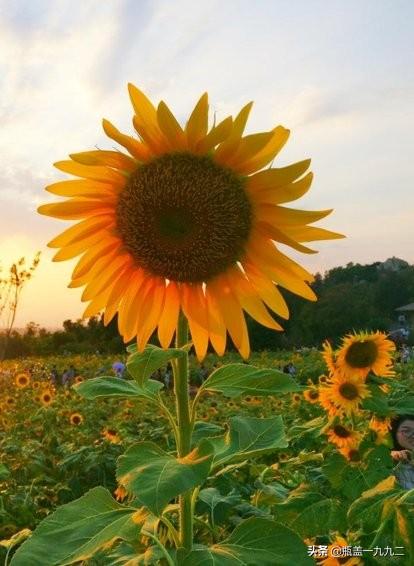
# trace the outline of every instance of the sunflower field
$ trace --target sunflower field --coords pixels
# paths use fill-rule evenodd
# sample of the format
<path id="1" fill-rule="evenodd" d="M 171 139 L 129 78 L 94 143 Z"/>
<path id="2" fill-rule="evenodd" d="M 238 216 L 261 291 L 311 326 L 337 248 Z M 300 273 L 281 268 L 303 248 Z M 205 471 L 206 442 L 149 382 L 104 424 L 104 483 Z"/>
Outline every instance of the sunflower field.
<path id="1" fill-rule="evenodd" d="M 99 376 L 106 369 L 110 375 L 113 359 L 98 356 L 36 359 L 6 362 L 2 368 L 0 467 L 1 509 L 0 552 L 7 564 L 176 564 L 174 550 L 179 528 L 177 497 L 188 481 L 193 487 L 194 514 L 195 558 L 184 558 L 183 564 L 204 564 L 211 553 L 218 564 L 227 564 L 227 553 L 240 553 L 247 564 L 291 564 L 294 556 L 297 564 L 391 564 L 390 556 L 373 556 L 375 548 L 403 549 L 404 556 L 394 557 L 395 563 L 411 565 L 413 558 L 414 493 L 399 486 L 391 456 L 390 417 L 410 411 L 414 401 L 414 365 L 393 365 L 391 343 L 378 334 L 347 336 L 340 351 L 333 351 L 327 342 L 321 352 L 313 351 L 254 354 L 248 366 L 229 354 L 223 359 L 209 353 L 201 378 L 195 357 L 190 356 L 190 388 L 192 403 L 198 403 L 192 438 L 193 448 L 209 441 L 216 447 L 217 460 L 205 470 L 199 455 L 163 471 L 158 462 L 174 452 L 175 444 L 168 417 L 174 409 L 174 393 L 162 384 L 168 358 L 163 350 L 150 346 L 142 353 L 130 352 L 125 377 Z M 66 387 L 52 384 L 49 375 L 53 366 L 61 370 L 73 364 L 80 372 Z M 164 414 L 155 412 L 151 391 L 159 391 L 163 386 Z M 329 553 L 330 548 L 352 548 L 356 555 L 339 559 Z M 297 368 L 294 377 L 281 371 L 289 362 Z M 141 474 L 131 473 L 129 461 L 133 454 Z M 145 388 L 139 377 L 144 363 L 148 366 Z M 375 361 L 360 358 L 369 355 L 367 344 L 377 353 Z M 158 487 L 151 486 L 150 475 L 159 477 Z M 317 555 L 327 545 L 328 556 Z M 260 560 L 250 555 L 262 552 Z"/>

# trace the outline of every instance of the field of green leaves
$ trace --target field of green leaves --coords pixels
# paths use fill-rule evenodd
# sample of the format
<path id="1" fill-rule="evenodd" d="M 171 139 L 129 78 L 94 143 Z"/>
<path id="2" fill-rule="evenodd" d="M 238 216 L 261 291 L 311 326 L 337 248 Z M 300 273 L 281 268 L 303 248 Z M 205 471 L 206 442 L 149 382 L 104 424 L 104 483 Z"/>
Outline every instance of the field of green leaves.
<path id="1" fill-rule="evenodd" d="M 396 365 L 396 377 L 372 377 L 360 408 L 349 415 L 357 444 L 339 440 L 339 421 L 319 401 L 327 370 L 324 360 L 316 349 L 297 352 L 256 353 L 245 366 L 236 355 L 227 354 L 224 360 L 208 354 L 201 371 L 190 354 L 191 398 L 198 396 L 198 410 L 192 438 L 193 447 L 208 437 L 215 447 L 214 465 L 205 475 L 204 485 L 196 488 L 193 503 L 195 507 L 194 536 L 199 543 L 212 546 L 218 557 L 239 540 L 257 536 L 268 524 L 257 520 L 272 518 L 281 527 L 265 536 L 279 538 L 279 556 L 274 555 L 275 564 L 397 564 L 408 565 L 414 563 L 414 491 L 404 490 L 395 479 L 390 450 L 392 446 L 388 423 L 391 416 L 408 413 L 414 402 L 414 363 Z M 91 380 L 99 376 L 115 376 L 111 366 L 117 359 L 95 355 L 4 361 L 0 374 L 0 560 L 7 564 L 16 550 L 38 524 L 60 506 L 77 521 L 76 508 L 71 510 L 70 502 L 83 497 L 84 503 L 97 510 L 108 505 L 131 505 L 137 495 L 132 481 L 119 481 L 128 466 L 128 454 L 145 463 L 145 449 L 155 445 L 164 455 L 175 448 L 167 411 L 173 410 L 173 395 L 166 388 L 164 417 L 154 405 L 150 396 L 130 396 L 126 389 L 134 383 L 134 364 L 129 363 L 118 392 L 112 389 L 107 396 L 95 394 Z M 68 564 L 169 564 L 162 551 L 172 544 L 177 524 L 176 493 L 165 484 L 154 496 L 139 477 L 142 502 L 151 511 L 140 534 L 114 536 L 94 533 L 100 541 Z M 304 556 L 314 545 L 335 545 L 372 549 L 378 547 L 404 548 L 404 556 L 392 558 L 364 552 L 363 557 L 331 558 Z M 72 364 L 77 374 L 66 386 L 52 383 L 49 375 L 54 365 L 60 374 Z M 251 391 L 236 378 L 234 369 L 256 381 Z M 272 391 L 263 368 L 270 368 L 279 386 Z M 221 364 L 230 362 L 233 373 L 220 377 Z M 165 368 L 152 373 L 152 381 L 165 379 Z M 291 361 L 296 371 L 292 376 L 281 371 Z M 134 453 L 135 443 L 145 441 L 140 453 Z M 105 488 L 114 496 L 109 504 Z M 244 554 L 244 564 L 252 564 Z"/>

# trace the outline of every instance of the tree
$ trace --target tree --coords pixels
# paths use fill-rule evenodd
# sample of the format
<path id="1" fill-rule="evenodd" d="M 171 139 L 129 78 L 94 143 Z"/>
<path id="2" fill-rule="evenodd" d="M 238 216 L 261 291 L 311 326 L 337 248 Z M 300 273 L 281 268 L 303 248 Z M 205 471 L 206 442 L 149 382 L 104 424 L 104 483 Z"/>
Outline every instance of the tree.
<path id="1" fill-rule="evenodd" d="M 0 325 L 5 329 L 0 338 L 0 360 L 3 360 L 5 356 L 8 342 L 14 326 L 19 302 L 24 285 L 30 280 L 40 261 L 40 252 L 37 252 L 30 266 L 26 267 L 26 258 L 22 257 L 9 268 L 8 274 L 5 278 L 0 278 Z"/>

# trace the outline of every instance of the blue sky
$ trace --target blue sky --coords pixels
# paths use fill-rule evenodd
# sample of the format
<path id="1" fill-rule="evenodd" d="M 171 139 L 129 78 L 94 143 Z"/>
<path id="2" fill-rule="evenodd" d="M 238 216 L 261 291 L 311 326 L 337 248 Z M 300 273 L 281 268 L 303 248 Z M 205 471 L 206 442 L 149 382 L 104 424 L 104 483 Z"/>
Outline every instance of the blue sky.
<path id="1" fill-rule="evenodd" d="M 35 208 L 50 199 L 42 188 L 61 176 L 51 165 L 70 153 L 94 147 L 111 148 L 114 144 L 102 134 L 101 119 L 105 116 L 126 132 L 132 132 L 131 111 L 125 85 L 133 81 L 156 102 L 164 98 L 183 122 L 202 91 L 209 90 L 211 107 L 219 118 L 234 113 L 249 100 L 255 101 L 249 124 L 249 130 L 267 130 L 279 123 L 291 129 L 291 138 L 278 159 L 279 166 L 311 156 L 315 180 L 311 191 L 296 205 L 303 209 L 334 208 L 335 212 L 320 224 L 346 234 L 348 239 L 316 244 L 320 254 L 301 257 L 301 262 L 313 272 L 354 261 L 369 263 L 395 255 L 414 263 L 414 201 L 411 170 L 414 118 L 414 36 L 413 31 L 414 5 L 410 0 L 318 1 L 217 1 L 171 0 L 167 1 L 85 0 L 76 4 L 67 0 L 0 1 L 0 211 L 0 258 L 4 266 L 21 254 L 33 255 L 38 248 L 45 251 L 36 277 L 26 289 L 18 325 L 34 320 L 46 325 L 57 325 L 65 318 L 81 315 L 80 290 L 66 290 L 73 263 L 52 264 L 45 243 L 64 228 L 64 224 L 35 214 Z"/>

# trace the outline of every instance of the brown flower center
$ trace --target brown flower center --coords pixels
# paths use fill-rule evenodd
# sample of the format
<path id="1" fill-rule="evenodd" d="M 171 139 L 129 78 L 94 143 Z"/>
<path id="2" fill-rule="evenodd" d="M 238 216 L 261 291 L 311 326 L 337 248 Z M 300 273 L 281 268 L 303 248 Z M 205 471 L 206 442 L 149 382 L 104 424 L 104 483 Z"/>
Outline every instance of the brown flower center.
<path id="1" fill-rule="evenodd" d="M 341 425 L 335 425 L 333 428 L 335 435 L 341 438 L 348 438 L 351 436 L 351 432 L 348 429 Z"/>
<path id="2" fill-rule="evenodd" d="M 376 361 L 378 354 L 378 349 L 374 341 L 370 340 L 361 341 L 355 342 L 349 346 L 345 356 L 346 361 L 351 367 L 360 369 L 370 367 Z"/>
<path id="3" fill-rule="evenodd" d="M 244 189 L 244 181 L 232 171 L 217 164 L 209 156 L 197 156 L 187 152 L 178 152 L 163 155 L 139 167 L 130 177 L 119 198 L 116 212 L 117 230 L 126 248 L 138 264 L 153 274 L 180 282 L 199 282 L 206 281 L 222 272 L 242 258 L 252 225 L 252 208 Z"/>
<path id="4" fill-rule="evenodd" d="M 359 397 L 359 392 L 357 387 L 352 383 L 348 382 L 345 382 L 339 386 L 339 391 L 342 396 L 343 397 L 348 400 L 353 400 Z"/>

